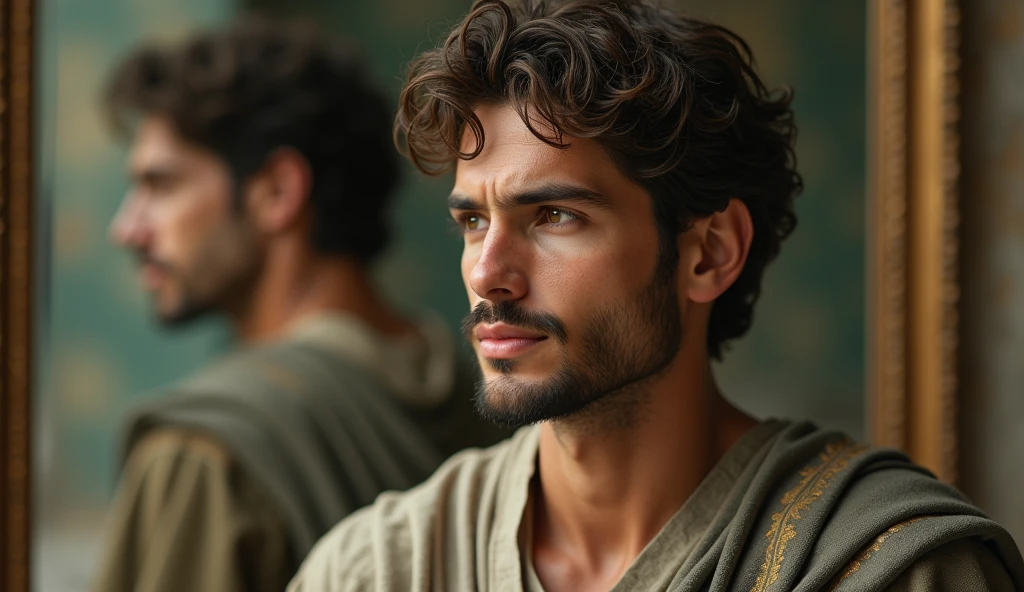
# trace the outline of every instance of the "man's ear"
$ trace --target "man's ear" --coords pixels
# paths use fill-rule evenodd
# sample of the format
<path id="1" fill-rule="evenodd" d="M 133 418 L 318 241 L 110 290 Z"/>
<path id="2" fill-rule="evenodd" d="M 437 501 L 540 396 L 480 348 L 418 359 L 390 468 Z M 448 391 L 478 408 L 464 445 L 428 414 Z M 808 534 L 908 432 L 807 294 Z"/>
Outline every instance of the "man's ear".
<path id="1" fill-rule="evenodd" d="M 263 165 L 247 184 L 246 196 L 248 213 L 255 222 L 259 229 L 268 234 L 277 234 L 292 227 L 300 220 L 307 205 L 312 184 L 312 174 L 310 166 L 305 157 L 293 148 L 280 148 L 271 153 L 265 160 Z"/>
<path id="2" fill-rule="evenodd" d="M 679 238 L 685 243 L 679 246 L 688 256 L 680 261 L 688 267 L 683 271 L 688 274 L 686 292 L 689 299 L 695 302 L 712 302 L 734 283 L 742 271 L 748 255 L 753 236 L 753 225 L 749 211 L 741 200 L 732 198 L 725 210 L 695 222 L 692 228 Z"/>

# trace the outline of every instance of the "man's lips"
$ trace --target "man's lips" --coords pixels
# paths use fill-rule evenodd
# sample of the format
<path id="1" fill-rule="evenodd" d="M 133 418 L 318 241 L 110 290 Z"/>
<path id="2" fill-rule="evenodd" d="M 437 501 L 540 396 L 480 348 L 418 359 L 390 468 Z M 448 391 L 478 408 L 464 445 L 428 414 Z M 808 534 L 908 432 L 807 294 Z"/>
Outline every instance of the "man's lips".
<path id="1" fill-rule="evenodd" d="M 477 327 L 474 333 L 480 345 L 480 354 L 484 357 L 492 359 L 509 359 L 520 355 L 530 348 L 547 339 L 545 335 L 514 327 L 500 323 L 489 325 L 481 325 Z"/>
<path id="2" fill-rule="evenodd" d="M 144 264 L 141 268 L 141 275 L 143 284 L 146 289 L 152 290 L 158 287 L 163 281 L 166 275 L 163 269 L 155 265 L 149 264 Z"/>

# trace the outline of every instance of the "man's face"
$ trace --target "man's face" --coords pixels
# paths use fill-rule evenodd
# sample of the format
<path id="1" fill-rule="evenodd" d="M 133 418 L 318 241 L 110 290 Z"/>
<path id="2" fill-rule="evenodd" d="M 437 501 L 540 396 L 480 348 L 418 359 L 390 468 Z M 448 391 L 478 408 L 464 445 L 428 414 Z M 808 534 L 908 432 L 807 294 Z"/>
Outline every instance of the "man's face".
<path id="1" fill-rule="evenodd" d="M 485 147 L 477 158 L 458 162 L 449 209 L 464 233 L 462 272 L 472 310 L 463 327 L 478 356 L 484 380 L 476 402 L 482 414 L 500 423 L 519 425 L 568 416 L 614 393 L 621 393 L 667 367 L 681 347 L 682 326 L 676 262 L 670 249 L 661 249 L 649 193 L 625 177 L 595 141 L 572 138 L 570 149 L 554 149 L 533 136 L 512 107 L 484 106 L 476 110 L 485 131 Z M 474 137 L 467 132 L 462 150 L 474 148 Z"/>
<path id="2" fill-rule="evenodd" d="M 166 120 L 151 116 L 139 126 L 130 155 L 129 170 L 131 186 L 111 225 L 111 237 L 118 245 L 134 252 L 138 257 L 144 288 L 150 293 L 157 316 L 167 325 L 180 324 L 211 311 L 228 312 L 242 305 L 262 265 L 262 250 L 251 225 L 233 202 L 234 183 L 226 165 L 214 153 L 183 141 Z"/>

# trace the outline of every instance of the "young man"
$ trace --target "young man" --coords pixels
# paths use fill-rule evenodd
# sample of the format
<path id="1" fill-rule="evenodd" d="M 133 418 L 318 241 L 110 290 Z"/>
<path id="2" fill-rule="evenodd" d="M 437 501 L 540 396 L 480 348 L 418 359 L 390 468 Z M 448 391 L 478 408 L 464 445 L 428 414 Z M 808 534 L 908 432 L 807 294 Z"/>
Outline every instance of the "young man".
<path id="1" fill-rule="evenodd" d="M 226 316 L 240 344 L 234 353 L 167 392 L 170 396 L 141 411 L 130 422 L 125 462 L 97 591 L 282 590 L 315 540 L 346 514 L 372 501 L 382 490 L 409 488 L 428 476 L 445 457 L 467 445 L 497 442 L 497 432 L 471 413 L 472 377 L 458 394 L 453 338 L 439 320 L 408 320 L 387 305 L 371 285 L 367 267 L 387 243 L 386 210 L 399 173 L 390 131 L 390 109 L 351 54 L 301 28 L 249 19 L 227 30 L 200 34 L 179 47 L 140 49 L 118 68 L 109 87 L 106 102 L 121 130 L 135 135 L 129 163 L 131 187 L 112 225 L 113 240 L 136 255 L 157 316 L 167 325 L 181 325 L 208 313 Z"/>
<path id="2" fill-rule="evenodd" d="M 465 234 L 462 270 L 472 310 L 464 326 L 484 373 L 476 404 L 483 415 L 504 424 L 525 425 L 511 440 L 487 450 L 460 454 L 412 492 L 386 495 L 340 524 L 315 547 L 289 588 L 294 592 L 353 590 L 707 590 L 755 592 L 791 590 L 1011 590 L 1024 585 L 1024 564 L 1006 532 L 897 451 L 872 449 L 806 423 L 756 420 L 729 404 L 717 390 L 709 363 L 749 327 L 763 271 L 795 224 L 792 201 L 801 184 L 793 159 L 794 124 L 788 93 L 770 93 L 758 78 L 745 42 L 723 28 L 630 0 L 516 4 L 482 0 L 455 29 L 444 46 L 420 57 L 411 68 L 396 125 L 414 162 L 427 172 L 456 171 L 448 207 Z"/>

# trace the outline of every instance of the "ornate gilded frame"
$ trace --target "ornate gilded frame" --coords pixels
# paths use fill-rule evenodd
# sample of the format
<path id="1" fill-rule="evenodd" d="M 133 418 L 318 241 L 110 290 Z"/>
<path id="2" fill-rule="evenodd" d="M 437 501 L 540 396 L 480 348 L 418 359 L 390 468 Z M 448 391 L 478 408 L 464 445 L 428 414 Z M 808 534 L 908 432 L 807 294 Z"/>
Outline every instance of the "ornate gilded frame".
<path id="1" fill-rule="evenodd" d="M 0 589 L 11 592 L 27 592 L 29 588 L 31 445 L 31 404 L 33 320 L 32 295 L 33 209 L 32 190 L 33 160 L 33 46 L 34 6 L 32 0 L 0 0 L 0 353 L 0 502 Z"/>
<path id="2" fill-rule="evenodd" d="M 868 241 L 867 394 L 869 434 L 874 443 L 906 449 L 914 459 L 948 481 L 956 480 L 957 436 L 956 423 L 957 381 L 958 227 L 957 188 L 959 176 L 959 6 L 955 0 L 870 0 L 869 7 Z"/>

